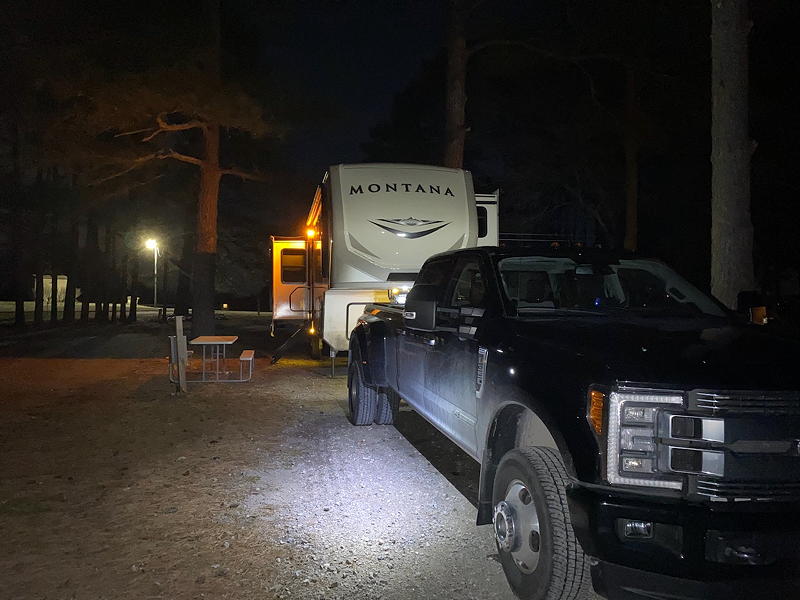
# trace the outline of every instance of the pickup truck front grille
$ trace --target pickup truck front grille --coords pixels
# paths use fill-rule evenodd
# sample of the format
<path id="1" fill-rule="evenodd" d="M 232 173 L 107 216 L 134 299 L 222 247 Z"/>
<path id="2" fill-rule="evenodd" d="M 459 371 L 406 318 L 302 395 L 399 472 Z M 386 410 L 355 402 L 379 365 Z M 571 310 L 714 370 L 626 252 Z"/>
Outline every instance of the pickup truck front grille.
<path id="1" fill-rule="evenodd" d="M 711 411 L 712 415 L 732 414 L 777 416 L 782 415 L 800 415 L 800 392 L 779 393 L 765 392 L 720 392 L 694 391 L 689 394 L 689 402 L 690 410 Z"/>
<path id="2" fill-rule="evenodd" d="M 800 502 L 800 391 L 781 392 L 757 390 L 695 390 L 688 393 L 688 411 L 691 416 L 678 418 L 670 426 L 670 433 L 679 439 L 673 441 L 674 446 L 681 446 L 681 452 L 694 459 L 702 458 L 702 467 L 698 459 L 694 475 L 689 477 L 689 493 L 696 497 L 719 502 L 751 501 L 756 502 Z M 681 431 L 680 426 L 692 425 L 697 429 Z"/>
<path id="3" fill-rule="evenodd" d="M 724 482 L 698 478 L 696 482 L 696 493 L 714 500 L 730 501 L 738 499 L 744 499 L 758 501 L 800 501 L 800 483 L 778 482 L 759 482 L 755 483 L 741 482 Z"/>

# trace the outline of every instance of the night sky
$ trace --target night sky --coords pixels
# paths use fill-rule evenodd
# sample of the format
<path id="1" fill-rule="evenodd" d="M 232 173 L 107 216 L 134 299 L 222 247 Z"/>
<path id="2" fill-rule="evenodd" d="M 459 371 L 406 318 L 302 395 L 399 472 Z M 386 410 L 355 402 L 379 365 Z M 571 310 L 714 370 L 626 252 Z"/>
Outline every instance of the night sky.
<path id="1" fill-rule="evenodd" d="M 360 144 L 368 138 L 369 127 L 388 115 L 394 95 L 405 87 L 420 68 L 423 60 L 436 54 L 443 42 L 443 10 L 438 2 L 405 2 L 385 0 L 367 2 L 302 2 L 286 3 L 283 8 L 264 11 L 254 7 L 233 9 L 244 18 L 248 14 L 255 18 L 280 21 L 277 27 L 266 22 L 260 57 L 268 68 L 295 89 L 313 96 L 334 117 L 326 122 L 301 123 L 290 133 L 285 159 L 318 180 L 328 165 L 362 160 Z"/>
<path id="2" fill-rule="evenodd" d="M 624 63 L 635 64 L 637 78 L 635 127 L 641 142 L 638 155 L 640 250 L 664 258 L 703 287 L 708 281 L 710 214 L 710 9 L 708 0 L 655 0 L 481 1 L 467 23 L 468 43 L 497 39 L 530 41 L 556 56 L 595 54 L 614 58 L 579 63 L 544 57 L 512 47 L 486 50 L 470 60 L 467 72 L 467 135 L 464 167 L 471 170 L 479 192 L 501 189 L 501 231 L 571 234 L 582 231 L 612 247 L 619 247 L 624 233 L 625 170 L 624 166 L 625 104 Z M 220 3 L 222 76 L 240 86 L 262 107 L 271 129 L 262 140 L 229 134 L 236 147 L 224 160 L 266 174 L 267 184 L 245 184 L 227 177 L 220 196 L 220 227 L 246 222 L 254 239 L 297 233 L 322 175 L 330 164 L 364 161 L 440 163 L 442 158 L 445 87 L 444 83 L 445 1 L 356 0 L 278 1 L 239 0 Z M 796 24 L 800 16 L 800 3 L 777 0 L 751 0 L 754 28 L 750 36 L 750 130 L 758 146 L 752 158 L 752 212 L 755 229 L 757 269 L 773 278 L 798 265 L 796 164 L 800 158 L 796 136 L 800 123 L 796 106 L 798 73 Z M 198 1 L 110 3 L 93 0 L 54 2 L 12 1 L 0 19 L 4 39 L 41 53 L 43 61 L 62 44 L 83 47 L 87 62 L 96 61 L 112 74 L 160 66 L 172 68 L 209 44 L 208 22 Z M 197 180 L 185 166 L 161 164 L 168 177 L 136 193 L 153 197 L 192 198 Z M 196 152 L 190 133 L 177 143 L 187 152 Z M 142 219 L 157 225 L 163 214 L 143 212 Z"/>

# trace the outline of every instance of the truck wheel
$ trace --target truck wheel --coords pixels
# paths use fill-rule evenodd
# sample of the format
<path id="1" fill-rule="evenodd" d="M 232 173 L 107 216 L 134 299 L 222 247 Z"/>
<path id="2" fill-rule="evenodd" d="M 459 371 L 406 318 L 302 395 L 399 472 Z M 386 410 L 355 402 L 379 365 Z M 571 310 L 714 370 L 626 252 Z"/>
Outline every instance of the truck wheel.
<path id="1" fill-rule="evenodd" d="M 375 424 L 386 425 L 390 425 L 394 423 L 399 410 L 399 406 L 400 398 L 394 390 L 390 389 L 377 392 L 377 410 L 375 420 Z"/>
<path id="2" fill-rule="evenodd" d="M 530 447 L 509 451 L 500 462 L 493 486 L 494 526 L 495 536 L 501 563 L 510 586 L 521 600 L 571 600 L 580 597 L 588 588 L 588 561 L 575 537 L 571 524 L 565 489 L 569 480 L 560 455 L 553 449 L 541 447 Z"/>
<path id="3" fill-rule="evenodd" d="M 353 425 L 371 425 L 375 420 L 377 409 L 377 392 L 363 383 L 359 370 L 352 361 L 348 369 L 348 418 Z"/>

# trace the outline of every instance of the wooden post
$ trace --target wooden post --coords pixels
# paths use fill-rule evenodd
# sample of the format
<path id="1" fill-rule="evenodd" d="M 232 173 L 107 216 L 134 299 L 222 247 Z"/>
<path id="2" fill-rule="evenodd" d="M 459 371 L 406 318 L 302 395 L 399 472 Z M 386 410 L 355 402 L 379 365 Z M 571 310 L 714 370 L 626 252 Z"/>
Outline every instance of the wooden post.
<path id="1" fill-rule="evenodd" d="M 176 350 L 178 366 L 179 392 L 187 392 L 186 373 L 186 369 L 188 358 L 188 353 L 187 344 L 183 329 L 183 316 L 179 315 L 175 316 L 176 334 Z"/>

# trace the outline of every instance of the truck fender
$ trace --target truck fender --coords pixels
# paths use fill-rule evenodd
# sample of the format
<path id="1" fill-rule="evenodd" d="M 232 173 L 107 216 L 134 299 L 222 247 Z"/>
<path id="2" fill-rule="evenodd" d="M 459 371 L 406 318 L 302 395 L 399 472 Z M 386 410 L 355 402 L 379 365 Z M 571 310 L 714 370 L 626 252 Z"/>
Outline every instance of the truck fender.
<path id="1" fill-rule="evenodd" d="M 385 338 L 386 324 L 381 321 L 375 321 L 368 323 L 361 319 L 352 332 L 350 339 L 350 361 L 358 361 L 364 383 L 369 386 L 377 388 L 386 386 L 385 365 Z"/>
<path id="2" fill-rule="evenodd" d="M 560 453 L 568 473 L 574 477 L 575 473 L 571 456 L 565 442 L 553 420 L 543 409 L 536 410 L 522 403 L 510 402 L 500 407 L 494 416 L 488 429 L 486 442 L 484 446 L 480 472 L 477 525 L 482 525 L 492 523 L 492 497 L 495 473 L 502 457 L 509 451 L 515 448 L 534 446 L 553 448 Z"/>

